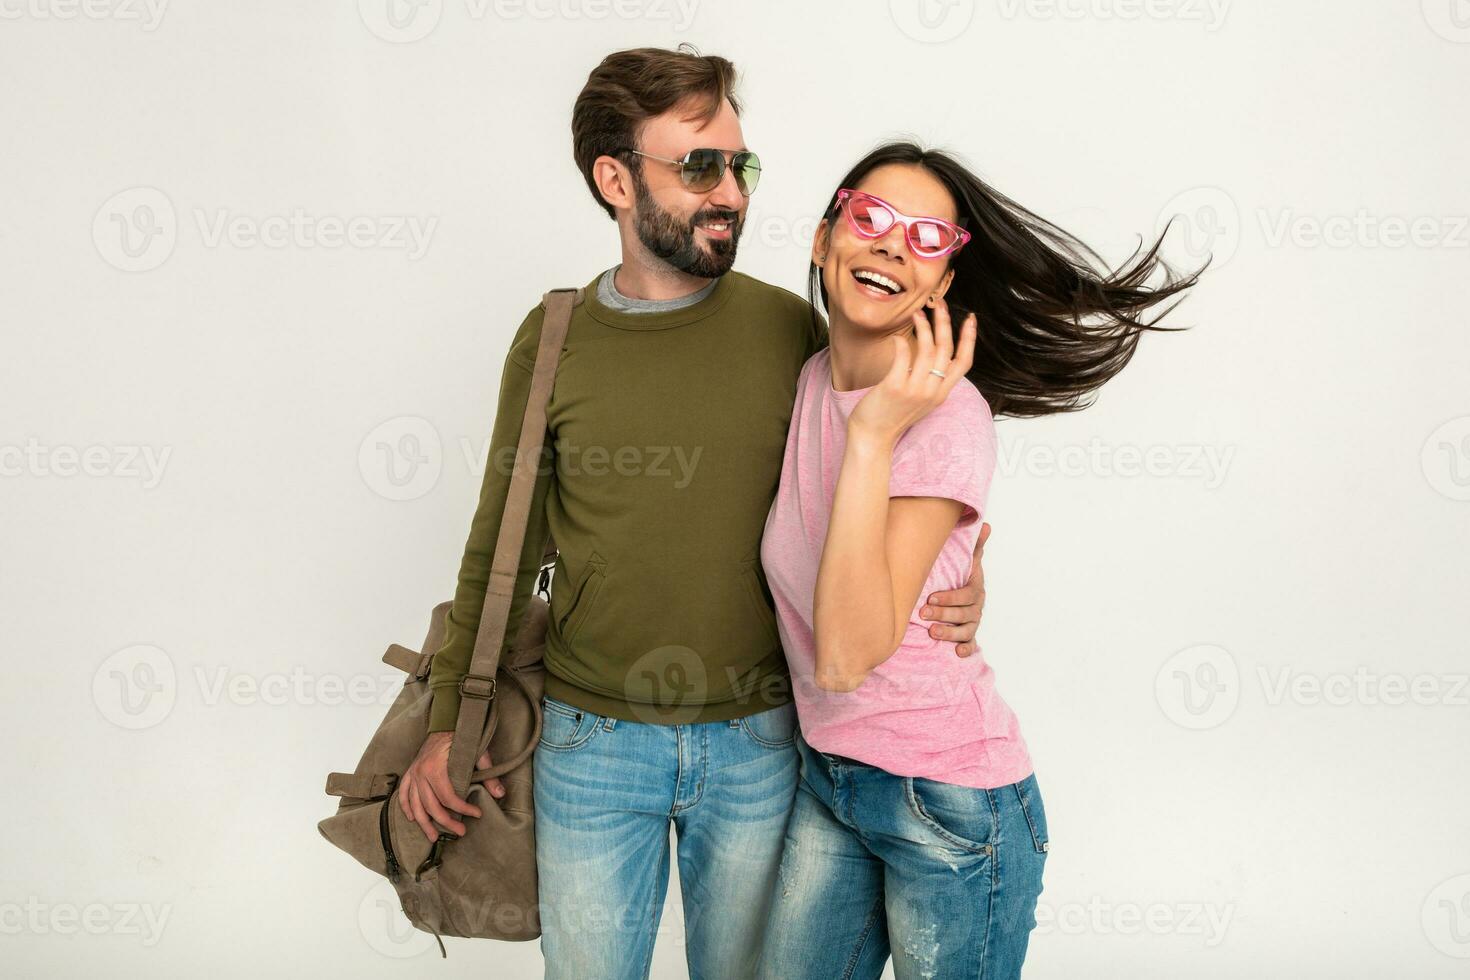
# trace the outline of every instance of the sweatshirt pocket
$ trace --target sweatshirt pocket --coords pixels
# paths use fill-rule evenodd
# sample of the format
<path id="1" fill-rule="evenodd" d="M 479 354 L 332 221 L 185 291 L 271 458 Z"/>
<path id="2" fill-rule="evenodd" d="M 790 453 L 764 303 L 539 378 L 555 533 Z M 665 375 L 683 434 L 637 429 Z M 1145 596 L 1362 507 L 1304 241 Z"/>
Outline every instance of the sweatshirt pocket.
<path id="1" fill-rule="evenodd" d="M 558 618 L 558 628 L 563 644 L 569 644 L 586 621 L 606 579 L 608 563 L 594 550 L 585 564 L 574 585 L 569 603 Z"/>

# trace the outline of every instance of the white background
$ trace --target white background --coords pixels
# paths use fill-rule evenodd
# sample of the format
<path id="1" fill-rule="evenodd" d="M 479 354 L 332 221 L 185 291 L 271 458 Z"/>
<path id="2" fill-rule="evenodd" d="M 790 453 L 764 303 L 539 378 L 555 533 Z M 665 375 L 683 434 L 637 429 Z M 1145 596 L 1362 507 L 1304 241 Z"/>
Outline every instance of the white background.
<path id="1" fill-rule="evenodd" d="M 7 972 L 39 976 L 540 976 L 538 945 L 451 940 L 446 964 L 428 936 L 404 928 L 370 874 L 318 837 L 325 772 L 351 768 L 384 707 L 340 687 L 394 683 L 378 659 L 388 642 L 420 643 L 431 605 L 452 595 L 508 337 L 545 288 L 582 284 L 617 260 L 615 229 L 590 199 L 570 157 L 569 108 L 588 71 L 610 49 L 691 41 L 742 69 L 746 137 L 766 164 L 737 268 L 800 291 L 812 216 L 850 164 L 881 137 L 910 134 L 963 155 L 992 185 L 1079 235 L 1116 265 L 1178 213 L 1164 253 L 1177 268 L 1216 262 L 1171 321 L 1192 331 L 1144 338 L 1134 362 L 1082 414 L 999 424 L 1004 456 L 992 493 L 984 649 L 1023 725 L 1046 799 L 1053 842 L 1028 978 L 1461 977 L 1470 966 L 1467 618 L 1470 468 L 1464 95 L 1470 82 L 1470 6 L 1461 0 L 1364 3 L 1160 0 L 806 2 L 425 0 L 315 3 L 251 3 L 0 0 L 0 463 L 0 631 L 9 672 L 0 700 L 6 744 L 0 950 Z M 682 915 L 673 881 L 655 956 L 655 976 L 684 976 Z M 299 212 L 325 234 L 270 244 L 249 236 Z M 360 244 L 332 244 L 330 222 L 366 221 Z M 420 249 L 392 227 L 406 217 L 429 231 Z"/>

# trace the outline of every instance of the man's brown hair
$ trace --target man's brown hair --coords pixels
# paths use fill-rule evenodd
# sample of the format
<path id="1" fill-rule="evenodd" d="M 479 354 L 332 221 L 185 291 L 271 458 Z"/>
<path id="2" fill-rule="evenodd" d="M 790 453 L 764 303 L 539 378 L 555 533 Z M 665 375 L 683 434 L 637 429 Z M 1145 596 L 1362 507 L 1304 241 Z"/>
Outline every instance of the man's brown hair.
<path id="1" fill-rule="evenodd" d="M 618 152 L 636 145 L 642 123 L 688 101 L 696 118 L 708 123 L 720 110 L 722 100 L 728 100 L 737 115 L 742 109 L 734 93 L 736 71 L 733 63 L 722 57 L 701 55 L 687 42 L 675 50 L 647 47 L 613 52 L 594 68 L 574 104 L 572 127 L 574 157 L 595 200 L 613 218 L 616 210 L 600 195 L 593 177 L 593 162 L 602 155 L 620 156 L 632 167 L 642 166 L 640 158 Z"/>

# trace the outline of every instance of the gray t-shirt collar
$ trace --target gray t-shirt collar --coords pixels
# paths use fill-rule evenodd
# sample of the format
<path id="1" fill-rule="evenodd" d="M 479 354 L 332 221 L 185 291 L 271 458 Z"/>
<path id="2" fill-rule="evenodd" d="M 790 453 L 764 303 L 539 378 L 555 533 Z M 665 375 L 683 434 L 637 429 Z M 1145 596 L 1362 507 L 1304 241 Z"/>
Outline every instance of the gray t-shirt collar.
<path id="1" fill-rule="evenodd" d="M 719 283 L 719 278 L 710 281 L 706 286 L 691 294 L 667 300 L 647 300 L 628 297 L 619 292 L 613 283 L 620 264 L 602 274 L 598 284 L 598 302 L 615 311 L 626 313 L 655 313 L 679 310 L 693 305 L 708 297 Z"/>

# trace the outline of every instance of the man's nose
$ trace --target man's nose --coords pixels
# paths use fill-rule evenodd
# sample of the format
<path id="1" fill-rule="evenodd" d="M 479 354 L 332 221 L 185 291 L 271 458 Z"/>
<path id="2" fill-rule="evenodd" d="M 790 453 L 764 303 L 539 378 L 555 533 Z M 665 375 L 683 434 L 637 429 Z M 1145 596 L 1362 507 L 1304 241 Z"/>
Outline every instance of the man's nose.
<path id="1" fill-rule="evenodd" d="M 747 200 L 740 191 L 734 175 L 734 167 L 727 166 L 718 184 L 709 194 L 707 199 L 709 207 L 723 208 L 728 210 L 737 211 L 743 210 Z"/>

